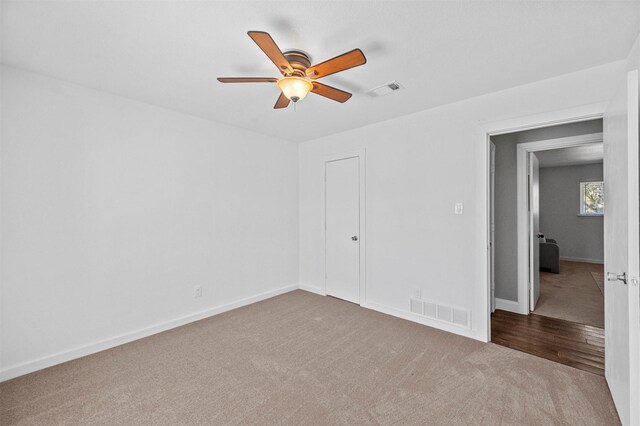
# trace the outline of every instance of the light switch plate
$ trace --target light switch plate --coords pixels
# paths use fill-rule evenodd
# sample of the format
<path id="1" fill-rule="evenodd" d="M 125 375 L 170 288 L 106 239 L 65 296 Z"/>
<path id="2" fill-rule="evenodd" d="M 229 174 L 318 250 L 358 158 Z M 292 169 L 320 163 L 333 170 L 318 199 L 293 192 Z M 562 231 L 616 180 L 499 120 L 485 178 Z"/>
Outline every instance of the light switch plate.
<path id="1" fill-rule="evenodd" d="M 459 203 L 455 203 L 455 205 L 454 210 L 455 214 L 459 215 L 463 214 L 463 203 L 461 202 L 457 202 Z"/>

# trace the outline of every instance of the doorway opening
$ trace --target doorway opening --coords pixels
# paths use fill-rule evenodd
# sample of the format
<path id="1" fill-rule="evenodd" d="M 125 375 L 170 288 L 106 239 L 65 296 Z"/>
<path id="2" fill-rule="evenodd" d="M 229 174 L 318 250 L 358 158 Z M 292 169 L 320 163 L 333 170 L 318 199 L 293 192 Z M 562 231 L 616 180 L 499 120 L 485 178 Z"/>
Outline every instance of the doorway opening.
<path id="1" fill-rule="evenodd" d="M 603 225 L 604 203 L 602 118 L 592 120 L 569 123 L 499 135 L 491 137 L 490 180 L 490 227 L 491 333 L 493 342 L 599 374 L 604 374 L 604 236 Z"/>

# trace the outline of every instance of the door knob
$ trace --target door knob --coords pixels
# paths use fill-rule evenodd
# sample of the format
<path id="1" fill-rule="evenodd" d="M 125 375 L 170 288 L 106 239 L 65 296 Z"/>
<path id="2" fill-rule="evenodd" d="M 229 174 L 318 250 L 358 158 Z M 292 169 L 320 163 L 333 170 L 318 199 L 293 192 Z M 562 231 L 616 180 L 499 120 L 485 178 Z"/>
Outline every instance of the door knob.
<path id="1" fill-rule="evenodd" d="M 350 238 L 354 241 L 358 241 L 358 237 L 357 236 L 353 236 Z"/>
<path id="2" fill-rule="evenodd" d="M 615 273 L 611 272 L 607 272 L 607 280 L 610 281 L 622 281 L 626 286 L 627 282 L 627 276 L 625 271 L 622 275 Z"/>

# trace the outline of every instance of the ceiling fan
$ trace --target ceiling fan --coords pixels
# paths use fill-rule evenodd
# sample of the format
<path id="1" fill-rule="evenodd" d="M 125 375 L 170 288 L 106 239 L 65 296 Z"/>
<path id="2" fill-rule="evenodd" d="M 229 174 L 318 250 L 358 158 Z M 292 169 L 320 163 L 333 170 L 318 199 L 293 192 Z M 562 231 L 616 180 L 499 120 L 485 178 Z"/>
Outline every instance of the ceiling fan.
<path id="1" fill-rule="evenodd" d="M 346 102 L 353 94 L 315 81 L 326 76 L 365 64 L 366 59 L 361 49 L 355 49 L 311 67 L 311 61 L 309 55 L 303 51 L 293 50 L 282 52 L 268 33 L 259 31 L 250 31 L 247 33 L 271 60 L 283 75 L 281 79 L 268 77 L 259 78 L 245 77 L 217 78 L 221 83 L 276 83 L 282 92 L 273 108 L 277 109 L 286 108 L 291 101 L 297 102 L 305 97 L 309 91 L 341 103 Z"/>

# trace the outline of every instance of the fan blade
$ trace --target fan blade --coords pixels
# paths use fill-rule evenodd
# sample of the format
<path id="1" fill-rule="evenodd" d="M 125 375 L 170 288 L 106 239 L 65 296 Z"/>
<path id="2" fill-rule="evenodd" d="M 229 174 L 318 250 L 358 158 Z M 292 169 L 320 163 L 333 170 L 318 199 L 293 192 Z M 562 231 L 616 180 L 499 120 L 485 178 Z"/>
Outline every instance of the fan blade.
<path id="1" fill-rule="evenodd" d="M 351 98 L 352 94 L 330 86 L 319 83 L 314 81 L 313 84 L 312 92 L 336 101 L 342 103 L 346 102 L 347 100 Z"/>
<path id="2" fill-rule="evenodd" d="M 283 75 L 286 73 L 292 73 L 293 69 L 288 60 L 284 56 L 282 52 L 268 33 L 260 31 L 249 31 L 248 34 L 253 40 L 273 62 Z"/>
<path id="3" fill-rule="evenodd" d="M 274 109 L 280 109 L 285 108 L 289 105 L 290 101 L 284 94 L 285 93 L 281 93 L 274 107 Z"/>
<path id="4" fill-rule="evenodd" d="M 339 72 L 362 65 L 366 63 L 366 59 L 363 53 L 360 49 L 355 49 L 351 51 L 343 54 L 311 67 L 306 70 L 307 75 L 312 79 L 318 79 Z"/>
<path id="5" fill-rule="evenodd" d="M 268 78 L 238 77 L 233 77 L 231 78 L 217 78 L 218 81 L 224 83 L 254 83 L 269 82 L 271 83 L 279 81 L 277 78 Z"/>

